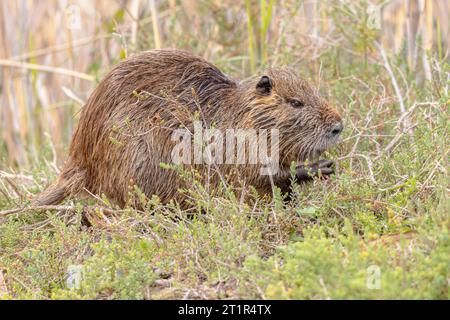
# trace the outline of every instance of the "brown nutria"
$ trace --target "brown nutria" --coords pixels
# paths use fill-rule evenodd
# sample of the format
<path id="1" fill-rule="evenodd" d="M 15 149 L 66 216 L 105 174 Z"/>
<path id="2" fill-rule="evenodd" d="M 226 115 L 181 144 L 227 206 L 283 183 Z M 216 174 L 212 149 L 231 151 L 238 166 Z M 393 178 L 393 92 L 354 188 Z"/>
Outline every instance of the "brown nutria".
<path id="1" fill-rule="evenodd" d="M 79 123 L 72 140 L 68 159 L 56 183 L 37 197 L 33 203 L 37 205 L 57 204 L 67 197 L 89 192 L 96 195 L 103 194 L 122 206 L 127 200 L 130 183 L 135 183 L 147 196 L 158 195 L 163 203 L 172 200 L 183 201 L 178 190 L 185 185 L 178 172 L 161 167 L 161 163 L 172 163 L 171 154 L 176 144 L 172 136 L 174 130 L 181 128 L 193 129 L 194 118 L 201 120 L 204 127 L 213 127 L 224 130 L 229 128 L 248 129 L 264 129 L 275 128 L 279 130 L 279 170 L 273 176 L 260 174 L 261 164 L 218 164 L 212 171 L 209 165 L 191 165 L 200 171 L 200 176 L 217 185 L 220 180 L 240 180 L 262 192 L 270 193 L 274 184 L 284 188 L 289 184 L 291 162 L 316 158 L 329 147 L 337 142 L 343 127 L 340 115 L 310 85 L 307 81 L 288 68 L 267 70 L 264 75 L 240 81 L 228 77 L 215 66 L 201 58 L 185 51 L 167 49 L 149 51 L 134 55 L 117 65 L 98 85 L 81 111 Z M 331 161 L 321 161 L 307 168 L 301 165 L 297 167 L 297 177 L 300 181 L 309 179 L 308 169 L 314 175 L 320 170 L 323 175 L 331 174 Z"/>

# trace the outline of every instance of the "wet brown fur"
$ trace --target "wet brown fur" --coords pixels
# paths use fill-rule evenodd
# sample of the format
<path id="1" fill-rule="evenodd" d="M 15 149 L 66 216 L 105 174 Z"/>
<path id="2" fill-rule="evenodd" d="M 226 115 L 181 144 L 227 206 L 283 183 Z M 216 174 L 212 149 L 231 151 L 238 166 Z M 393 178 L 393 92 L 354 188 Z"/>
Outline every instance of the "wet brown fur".
<path id="1" fill-rule="evenodd" d="M 336 141 L 329 137 L 329 130 L 337 122 L 342 121 L 339 115 L 305 80 L 289 69 L 269 69 L 265 74 L 273 81 L 273 88 L 269 95 L 262 94 L 255 89 L 260 77 L 238 81 L 226 76 L 216 67 L 203 59 L 188 52 L 176 50 L 153 50 L 135 55 L 122 62 L 107 75 L 94 91 L 81 111 L 79 123 L 72 140 L 68 159 L 57 182 L 38 197 L 33 204 L 46 205 L 55 204 L 70 196 L 80 195 L 87 191 L 95 195 L 104 194 L 122 206 L 126 202 L 130 184 L 135 183 L 148 197 L 156 193 L 164 203 L 171 200 L 184 201 L 177 190 L 185 185 L 176 171 L 161 168 L 159 163 L 171 163 L 171 152 L 176 142 L 172 141 L 171 136 L 174 129 L 185 128 L 192 130 L 193 115 L 197 113 L 206 127 L 213 125 L 218 129 L 235 128 L 247 128 L 264 129 L 276 128 L 280 130 L 280 166 L 282 170 L 271 180 L 269 176 L 260 176 L 260 165 L 219 165 L 211 170 L 217 174 L 209 174 L 209 181 L 215 184 L 225 177 L 229 183 L 238 177 L 262 192 L 271 193 L 272 184 L 289 178 L 288 168 L 291 162 L 316 157 Z M 300 100 L 305 106 L 296 109 L 289 103 L 293 99 Z M 207 176 L 206 165 L 198 166 L 202 176 Z"/>

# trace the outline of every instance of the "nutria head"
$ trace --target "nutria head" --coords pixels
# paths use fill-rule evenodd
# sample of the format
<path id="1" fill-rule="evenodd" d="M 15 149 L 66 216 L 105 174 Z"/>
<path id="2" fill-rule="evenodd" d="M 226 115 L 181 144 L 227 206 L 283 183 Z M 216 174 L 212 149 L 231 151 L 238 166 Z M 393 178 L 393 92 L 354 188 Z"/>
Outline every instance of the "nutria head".
<path id="1" fill-rule="evenodd" d="M 247 93 L 253 90 L 250 113 L 251 121 L 255 129 L 270 129 L 275 128 L 279 130 L 280 138 L 280 160 L 282 164 L 288 165 L 293 161 L 302 161 L 320 156 L 326 149 L 338 142 L 343 128 L 341 116 L 326 100 L 319 95 L 318 91 L 310 85 L 308 81 L 298 75 L 293 70 L 287 69 L 270 69 L 262 76 L 253 78 L 246 83 Z"/>

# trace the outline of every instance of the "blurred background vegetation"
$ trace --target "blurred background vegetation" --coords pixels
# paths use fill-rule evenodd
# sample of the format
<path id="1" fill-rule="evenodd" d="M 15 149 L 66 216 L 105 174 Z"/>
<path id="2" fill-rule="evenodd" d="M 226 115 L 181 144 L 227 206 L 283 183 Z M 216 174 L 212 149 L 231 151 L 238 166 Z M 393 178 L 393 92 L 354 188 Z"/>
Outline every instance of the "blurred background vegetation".
<path id="1" fill-rule="evenodd" d="M 46 1 L 20 0 L 7 0 L 0 3 L 0 132 L 0 166 L 11 168 L 29 168 L 39 161 L 44 147 L 50 145 L 53 159 L 60 165 L 82 105 L 103 75 L 117 62 L 136 51 L 167 47 L 186 49 L 194 52 L 217 64 L 233 77 L 246 77 L 267 66 L 288 64 L 295 67 L 319 86 L 347 77 L 370 78 L 374 74 L 366 72 L 369 65 L 386 65 L 384 55 L 396 62 L 392 70 L 399 83 L 385 88 L 387 96 L 402 93 L 402 99 L 414 98 L 414 91 L 409 90 L 405 78 L 414 80 L 418 86 L 428 83 L 439 86 L 443 84 L 435 76 L 436 69 L 449 58 L 450 33 L 449 28 L 450 0 L 356 0 L 289 0 L 285 1 L 265 0 L 249 0 L 243 1 L 219 0 L 131 0 L 127 1 L 55 0 Z"/>

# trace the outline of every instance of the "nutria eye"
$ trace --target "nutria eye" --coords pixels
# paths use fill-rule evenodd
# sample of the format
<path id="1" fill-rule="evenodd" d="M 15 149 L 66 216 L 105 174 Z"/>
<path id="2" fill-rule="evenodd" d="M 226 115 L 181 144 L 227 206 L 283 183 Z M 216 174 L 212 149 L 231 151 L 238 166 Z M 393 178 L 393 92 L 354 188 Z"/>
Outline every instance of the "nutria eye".
<path id="1" fill-rule="evenodd" d="M 300 101 L 295 99 L 291 99 L 289 102 L 292 106 L 296 108 L 300 108 L 304 106 L 304 103 Z"/>

